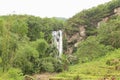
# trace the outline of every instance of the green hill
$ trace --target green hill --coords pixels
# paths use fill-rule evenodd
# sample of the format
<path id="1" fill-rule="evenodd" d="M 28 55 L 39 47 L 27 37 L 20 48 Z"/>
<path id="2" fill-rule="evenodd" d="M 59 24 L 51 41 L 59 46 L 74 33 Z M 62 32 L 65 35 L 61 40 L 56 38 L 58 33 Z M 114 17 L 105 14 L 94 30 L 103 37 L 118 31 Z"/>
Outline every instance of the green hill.
<path id="1" fill-rule="evenodd" d="M 97 35 L 97 31 L 96 31 L 98 26 L 101 21 L 106 21 L 112 16 L 116 14 L 118 12 L 115 12 L 116 9 L 120 7 L 120 1 L 118 0 L 113 0 L 109 2 L 104 4 L 99 5 L 96 7 L 91 8 L 86 10 L 84 10 L 78 13 L 71 18 L 67 20 L 65 27 L 65 32 L 67 36 L 68 45 L 67 45 L 70 49 L 67 50 L 68 53 L 72 53 L 73 52 L 74 54 L 75 50 L 75 48 L 76 46 L 74 45 L 79 44 L 77 43 L 87 38 L 88 36 Z"/>
<path id="2" fill-rule="evenodd" d="M 69 70 L 64 72 L 57 75 L 58 77 L 62 77 L 71 79 L 76 80 L 106 80 L 103 78 L 110 78 L 107 80 L 119 80 L 120 78 L 120 49 L 107 53 L 107 55 L 92 61 L 86 63 L 82 63 L 81 65 L 81 63 L 71 66 L 70 66 Z M 114 78 L 116 79 L 111 79 Z M 80 79 L 77 79 L 78 78 Z"/>
<path id="3" fill-rule="evenodd" d="M 120 45 L 119 47 L 120 41 L 120 4 L 119 6 L 120 2 L 119 0 L 114 0 L 112 1 L 87 10 L 84 10 L 81 12 L 72 17 L 73 18 L 68 19 L 66 29 L 66 33 L 68 38 L 67 40 L 69 41 L 67 46 L 69 47 L 69 50 L 73 50 L 73 56 L 77 56 L 78 60 L 79 60 L 78 64 L 71 63 L 71 65 L 68 71 L 64 71 L 64 72 L 57 75 L 58 78 L 62 78 L 68 80 L 120 80 Z M 83 36 L 79 33 L 82 31 L 78 28 L 82 28 L 81 27 L 85 29 L 85 36 Z M 76 47 L 73 45 L 77 43 L 77 47 Z M 80 37 L 83 37 L 81 41 L 80 38 Z M 79 34 L 79 36 L 76 35 Z M 71 61 L 74 62 L 74 61 L 75 60 Z"/>
<path id="4" fill-rule="evenodd" d="M 67 20 L 67 24 L 66 27 L 69 31 L 70 30 L 69 27 L 71 27 L 74 29 L 72 30 L 76 30 L 74 28 L 77 28 L 81 25 L 86 25 L 86 27 L 89 31 L 91 27 L 92 28 L 98 27 L 97 26 L 97 24 L 100 20 L 101 22 L 103 18 L 108 17 L 115 14 L 114 11 L 114 9 L 118 8 L 119 6 L 120 8 L 120 1 L 118 0 L 113 0 L 109 2 L 104 4 L 99 5 L 96 7 L 91 8 L 86 10 L 84 10 L 78 13 L 71 18 Z M 89 33 L 88 35 L 90 35 Z"/>
<path id="5" fill-rule="evenodd" d="M 67 19 L 59 17 L 47 18 L 43 18 L 27 15 L 12 15 L 0 16 L 0 80 L 24 80 L 25 77 L 33 79 L 27 75 L 46 73 L 44 72 L 55 73 L 61 73 L 54 77 L 49 80 L 120 80 L 120 0 L 113 0 L 109 2 L 104 4 L 99 5 L 96 7 L 91 8 L 87 10 L 84 10 L 69 19 Z M 62 57 L 58 57 L 58 51 L 56 47 L 52 43 L 52 31 L 56 31 L 54 30 L 63 30 L 63 43 L 64 53 Z"/>

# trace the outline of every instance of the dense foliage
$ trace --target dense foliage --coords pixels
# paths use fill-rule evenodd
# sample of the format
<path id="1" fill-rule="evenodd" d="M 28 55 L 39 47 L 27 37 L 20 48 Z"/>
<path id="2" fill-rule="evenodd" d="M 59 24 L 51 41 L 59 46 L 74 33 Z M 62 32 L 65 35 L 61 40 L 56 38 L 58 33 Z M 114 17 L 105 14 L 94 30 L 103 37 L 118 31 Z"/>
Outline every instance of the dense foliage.
<path id="1" fill-rule="evenodd" d="M 90 36 L 85 40 L 79 43 L 77 50 L 76 55 L 79 56 L 81 62 L 91 61 L 92 60 L 98 57 L 100 57 L 106 55 L 106 53 L 107 53 L 112 50 L 120 48 L 120 36 L 119 38 L 120 32 L 120 16 L 114 15 L 116 16 L 112 16 L 109 20 L 108 22 L 103 22 L 101 23 L 99 28 L 97 29 L 97 33 L 99 33 L 95 36 Z"/>
<path id="2" fill-rule="evenodd" d="M 71 64 L 73 65 L 79 62 L 81 65 L 84 63 L 96 60 L 102 57 L 106 57 L 108 55 L 115 55 L 114 59 L 118 55 L 118 59 L 120 54 L 113 54 L 116 52 L 110 52 L 113 51 L 119 51 L 116 53 L 119 53 L 120 43 L 120 17 L 119 15 L 115 15 L 113 16 L 115 8 L 119 7 L 120 1 L 118 0 L 114 0 L 104 4 L 100 5 L 87 10 L 84 10 L 66 21 L 66 23 L 64 19 L 60 18 L 43 18 L 26 15 L 15 15 L 1 16 L 0 19 L 0 73 L 5 73 L 1 76 L 3 74 L 0 74 L 0 80 L 4 79 L 9 80 L 23 80 L 23 75 L 28 74 L 38 73 L 45 72 L 60 72 L 64 70 L 68 70 L 68 65 Z M 52 31 L 57 30 L 61 30 L 66 31 L 67 35 L 70 35 L 75 33 L 73 32 L 78 32 L 78 27 L 80 26 L 85 26 L 87 35 L 86 39 L 80 42 L 79 43 L 77 49 L 76 47 L 76 52 L 70 55 L 64 55 L 60 58 L 59 56 L 58 58 L 58 51 L 55 46 L 56 45 L 52 45 L 52 34 L 51 36 Z M 113 66 L 112 60 L 115 60 L 110 58 L 105 60 L 105 66 Z M 99 26 L 99 28 L 96 28 L 99 21 L 108 16 L 110 16 L 109 20 L 106 22 L 101 22 Z M 67 40 L 67 39 L 64 35 L 63 40 L 64 50 L 68 48 L 66 45 L 68 45 Z M 97 74 L 90 71 L 86 70 L 84 70 L 79 73 L 88 74 L 93 74 L 91 75 Z M 79 75 L 75 75 L 74 79 L 80 79 Z M 97 71 L 101 70 L 100 67 Z M 106 71 L 104 75 L 107 73 Z M 95 64 L 97 64 L 96 61 Z"/>
<path id="3" fill-rule="evenodd" d="M 85 79 L 90 80 L 100 80 L 98 79 L 102 80 L 106 79 L 111 80 L 119 80 L 120 78 L 118 75 L 119 75 L 120 71 L 120 59 L 119 61 L 120 57 L 120 49 L 117 49 L 113 51 L 107 53 L 107 55 L 100 57 L 98 59 L 84 63 L 80 63 L 76 65 L 70 66 L 70 68 L 67 72 L 63 72 L 57 75 L 56 79 L 58 78 L 62 80 L 64 80 L 63 78 L 70 80 L 70 79 L 75 80 L 87 80 Z"/>
<path id="4" fill-rule="evenodd" d="M 120 48 L 120 44 L 119 46 L 120 42 L 120 36 L 119 38 L 120 32 L 120 16 L 112 16 L 110 20 L 109 21 L 105 23 L 101 23 L 100 28 L 98 30 L 98 35 L 101 43 L 106 45 L 110 45 L 115 48 Z"/>
<path id="5" fill-rule="evenodd" d="M 103 56 L 108 52 L 112 50 L 113 50 L 113 48 L 109 46 L 104 46 L 106 45 L 100 44 L 100 43 L 96 38 L 92 36 L 93 37 L 89 37 L 84 41 L 80 43 L 78 48 L 76 54 L 79 58 L 80 62 L 84 63 L 84 62 L 93 60 L 99 57 L 102 57 Z"/>
<path id="6" fill-rule="evenodd" d="M 41 18 L 37 17 L 29 16 L 26 21 L 26 22 L 28 25 L 28 33 L 27 34 L 31 41 L 35 40 L 40 38 L 40 32 L 43 32 L 44 34 L 45 41 L 46 40 L 49 42 L 51 39 L 51 34 L 48 34 L 55 30 L 58 30 L 63 29 L 64 21 L 59 19 L 53 18 Z"/>
<path id="7" fill-rule="evenodd" d="M 52 34 L 51 36 L 52 31 L 56 30 L 63 29 L 63 26 L 64 20 L 59 19 L 55 18 L 41 18 L 32 16 L 24 15 L 9 15 L 7 16 L 1 16 L 0 19 L 0 66 L 0 72 L 5 72 L 5 76 L 6 75 L 10 73 L 10 76 L 8 75 L 10 79 L 8 80 L 22 80 L 23 76 L 21 73 L 25 74 L 29 74 L 45 72 L 60 72 L 64 70 L 64 63 L 61 58 L 58 57 L 58 52 L 55 46 L 52 45 Z M 17 69 L 17 68 L 23 71 L 19 72 Z M 20 73 L 20 77 L 19 75 L 18 73 Z M 1 73 L 0 75 L 1 77 Z"/>
<path id="8" fill-rule="evenodd" d="M 86 26 L 87 32 L 88 37 L 90 35 L 92 35 L 96 33 L 96 31 L 95 31 L 97 23 L 103 19 L 104 18 L 113 14 L 114 14 L 114 9 L 118 7 L 120 7 L 120 1 L 118 0 L 114 0 L 112 1 L 111 1 L 107 3 L 99 5 L 96 7 L 95 7 L 85 10 L 82 11 L 73 16 L 72 18 L 68 19 L 66 26 L 66 32 L 67 30 L 68 34 L 72 34 L 77 31 L 78 31 L 78 27 L 82 25 L 85 26 Z"/>

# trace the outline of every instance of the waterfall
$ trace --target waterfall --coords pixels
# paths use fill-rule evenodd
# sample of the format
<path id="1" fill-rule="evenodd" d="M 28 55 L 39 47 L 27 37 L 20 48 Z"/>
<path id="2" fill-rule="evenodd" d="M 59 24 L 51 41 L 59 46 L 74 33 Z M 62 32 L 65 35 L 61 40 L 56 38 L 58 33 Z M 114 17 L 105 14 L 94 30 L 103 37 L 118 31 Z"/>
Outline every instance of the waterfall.
<path id="1" fill-rule="evenodd" d="M 52 34 L 53 40 L 53 44 L 55 44 L 56 48 L 57 48 L 59 53 L 59 57 L 61 57 L 63 52 L 63 46 L 62 35 L 62 31 L 60 30 L 58 31 L 53 31 Z"/>

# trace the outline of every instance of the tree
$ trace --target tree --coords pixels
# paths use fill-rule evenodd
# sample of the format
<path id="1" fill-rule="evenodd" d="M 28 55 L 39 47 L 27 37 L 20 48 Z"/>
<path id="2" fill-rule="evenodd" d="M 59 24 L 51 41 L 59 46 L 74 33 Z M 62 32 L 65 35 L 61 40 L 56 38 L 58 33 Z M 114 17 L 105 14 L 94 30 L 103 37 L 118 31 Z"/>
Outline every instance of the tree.
<path id="1" fill-rule="evenodd" d="M 32 46 L 36 48 L 35 49 L 39 52 L 39 56 L 40 58 L 47 57 L 45 56 L 50 54 L 46 54 L 46 52 L 49 46 L 47 42 L 45 42 L 47 41 L 43 39 L 39 39 L 37 40 L 33 42 L 32 41 Z"/>
<path id="2" fill-rule="evenodd" d="M 16 21 L 17 19 L 18 18 L 13 19 L 14 17 L 14 15 L 11 19 L 11 16 L 6 17 L 8 18 L 1 18 L 4 20 L 0 20 L 0 34 L 1 42 L 0 46 L 1 44 L 1 48 L 0 52 L 1 50 L 1 55 L 2 63 L 3 71 L 8 70 L 8 68 L 12 66 L 13 64 L 14 58 L 16 54 L 15 54 L 18 48 L 19 43 L 22 43 L 23 40 L 25 43 L 24 39 L 26 35 L 27 31 L 27 27 L 25 23 L 24 22 L 20 20 Z"/>
<path id="3" fill-rule="evenodd" d="M 36 41 L 34 40 L 39 39 L 40 35 L 40 31 L 42 31 L 42 28 L 45 26 L 42 26 L 42 22 L 41 18 L 31 16 L 30 15 L 27 19 L 26 23 L 28 24 L 28 32 L 27 36 L 29 37 L 31 41 Z"/>
<path id="4" fill-rule="evenodd" d="M 120 26 L 119 28 L 120 24 L 120 16 L 114 16 L 106 23 L 101 23 L 100 28 L 98 30 L 98 36 L 100 40 L 101 43 L 106 45 L 110 45 L 114 47 L 115 48 L 119 48 L 120 47 L 119 43 L 120 45 L 120 36 L 119 38 L 120 32 Z"/>
<path id="5" fill-rule="evenodd" d="M 63 22 L 64 21 L 53 18 L 41 18 L 32 16 L 22 15 L 11 15 L 7 16 L 2 16 L 0 22 L 0 64 L 2 65 L 3 71 L 8 71 L 9 67 L 19 68 L 25 73 L 32 73 L 42 71 L 47 71 L 51 72 L 56 71 L 61 71 L 62 67 L 61 68 L 62 64 L 60 61 L 62 60 L 55 58 L 55 57 L 57 54 L 58 53 L 55 47 L 52 47 L 48 44 L 50 43 L 51 45 L 52 34 L 51 34 L 53 30 L 58 30 L 63 28 Z M 59 69 L 56 68 L 60 67 L 59 68 Z M 52 54 L 53 52 L 53 56 Z M 54 54 L 55 52 L 55 56 Z"/>
<path id="6" fill-rule="evenodd" d="M 17 19 L 13 20 L 12 19 L 11 32 L 17 35 L 19 39 L 20 40 L 21 40 L 26 36 L 27 36 L 28 31 L 28 27 L 24 20 L 20 19 L 15 18 Z"/>
<path id="7" fill-rule="evenodd" d="M 90 37 L 89 37 L 84 41 L 80 42 L 78 46 L 77 52 L 75 53 L 81 62 L 84 62 L 92 60 L 97 58 L 101 56 L 103 56 L 109 51 L 113 49 L 109 46 L 106 46 L 102 44 L 101 45 L 99 41 L 96 37 L 92 36 Z"/>
<path id="8" fill-rule="evenodd" d="M 39 54 L 37 50 L 29 45 L 27 44 L 23 46 L 20 46 L 18 50 L 17 51 L 14 61 L 14 67 L 20 68 L 23 72 L 24 73 L 30 73 L 30 74 L 34 72 L 35 70 L 34 66 L 36 66 L 35 63 L 36 65 L 36 61 L 39 57 Z"/>
<path id="9" fill-rule="evenodd" d="M 10 59 L 9 55 L 11 54 L 9 54 L 10 50 L 9 52 L 10 45 L 9 47 L 9 42 L 10 34 L 9 36 L 10 32 L 9 31 L 10 27 L 8 25 L 7 27 L 7 23 L 5 26 L 5 21 L 4 20 L 0 20 L 0 31 L 2 39 L 1 40 L 1 48 L 2 46 L 1 52 L 2 52 L 1 56 L 2 62 L 3 72 L 8 69 L 9 63 L 9 59 Z"/>

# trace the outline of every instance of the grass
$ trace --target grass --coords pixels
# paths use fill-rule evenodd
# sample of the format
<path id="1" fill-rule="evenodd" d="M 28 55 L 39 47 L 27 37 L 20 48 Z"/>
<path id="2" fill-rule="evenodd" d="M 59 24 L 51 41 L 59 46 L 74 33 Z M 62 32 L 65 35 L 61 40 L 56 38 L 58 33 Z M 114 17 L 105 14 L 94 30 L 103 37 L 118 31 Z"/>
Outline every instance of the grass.
<path id="1" fill-rule="evenodd" d="M 117 70 L 115 69 L 116 65 L 112 65 L 112 66 L 106 64 L 107 61 L 111 59 L 120 59 L 120 49 L 117 50 L 113 51 L 109 53 L 105 56 L 99 58 L 93 61 L 92 61 L 85 63 L 79 64 L 81 63 L 71 66 L 70 66 L 69 70 L 61 73 L 56 76 L 58 77 L 62 77 L 71 79 L 76 80 L 78 79 L 74 79 L 78 77 L 81 79 L 79 80 L 96 80 L 100 79 L 107 78 L 111 80 L 113 79 L 111 78 L 115 78 L 115 80 L 120 80 L 120 70 Z"/>
<path id="2" fill-rule="evenodd" d="M 0 80 L 23 80 L 24 78 L 23 74 L 22 74 L 20 69 L 12 68 L 11 67 L 8 71 L 2 72 L 1 68 L 0 71 Z"/>

